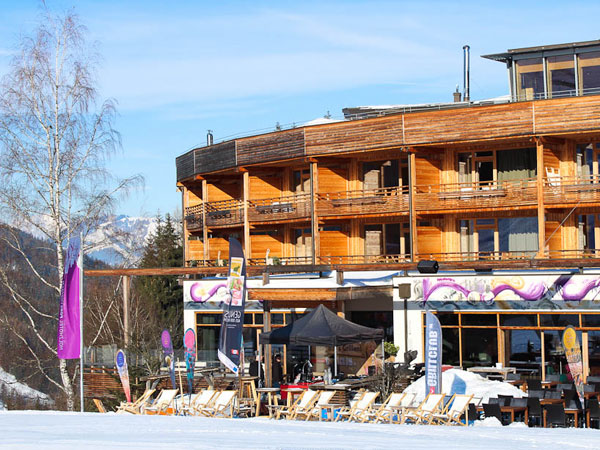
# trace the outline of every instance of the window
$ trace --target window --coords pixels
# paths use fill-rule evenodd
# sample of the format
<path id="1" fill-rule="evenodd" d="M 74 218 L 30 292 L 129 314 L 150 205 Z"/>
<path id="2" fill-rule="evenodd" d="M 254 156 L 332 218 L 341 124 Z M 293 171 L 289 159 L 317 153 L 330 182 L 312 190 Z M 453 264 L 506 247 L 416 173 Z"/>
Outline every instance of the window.
<path id="1" fill-rule="evenodd" d="M 537 237 L 537 217 L 516 217 L 511 218 L 463 220 L 459 222 L 461 253 L 473 254 L 473 256 L 482 259 L 493 257 L 503 257 L 502 253 L 510 253 L 516 256 L 529 256 L 537 251 L 538 244 Z"/>
<path id="2" fill-rule="evenodd" d="M 530 100 L 543 98 L 545 94 L 543 66 L 542 58 L 532 58 L 530 59 L 524 59 L 516 61 L 517 77 L 517 94 L 519 100 Z"/>
<path id="3" fill-rule="evenodd" d="M 553 56 L 547 58 L 550 91 L 550 96 L 554 97 L 569 96 L 575 94 L 575 80 L 574 59 L 573 55 L 562 55 L 560 56 Z"/>
<path id="4" fill-rule="evenodd" d="M 578 54 L 578 60 L 580 92 L 581 95 L 596 93 L 598 93 L 600 89 L 600 52 L 591 52 L 587 53 Z"/>

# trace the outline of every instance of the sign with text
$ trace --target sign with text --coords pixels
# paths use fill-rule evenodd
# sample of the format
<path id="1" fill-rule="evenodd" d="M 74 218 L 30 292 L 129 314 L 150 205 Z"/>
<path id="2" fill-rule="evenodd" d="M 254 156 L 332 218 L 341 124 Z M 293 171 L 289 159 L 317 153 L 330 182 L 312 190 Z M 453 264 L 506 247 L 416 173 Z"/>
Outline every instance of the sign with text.
<path id="1" fill-rule="evenodd" d="M 442 331 L 440 323 L 437 317 L 428 310 L 426 314 L 425 347 L 425 364 L 426 394 L 438 394 L 442 392 L 441 382 L 442 383 L 441 376 L 442 372 L 441 368 L 442 364 Z"/>

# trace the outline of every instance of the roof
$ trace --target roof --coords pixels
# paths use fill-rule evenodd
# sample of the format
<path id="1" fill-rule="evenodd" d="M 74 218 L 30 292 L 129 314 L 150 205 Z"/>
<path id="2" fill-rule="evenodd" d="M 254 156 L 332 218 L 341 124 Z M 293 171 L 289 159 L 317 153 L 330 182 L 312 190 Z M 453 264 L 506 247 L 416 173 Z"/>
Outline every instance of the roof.
<path id="1" fill-rule="evenodd" d="M 598 46 L 600 50 L 600 40 L 593 40 L 591 41 L 584 41 L 568 43 L 548 45 L 528 47 L 515 49 L 510 49 L 506 52 L 494 54 L 483 55 L 480 57 L 492 60 L 504 62 L 513 59 L 514 56 L 524 54 L 545 52 L 567 50 L 573 50 L 588 47 Z"/>

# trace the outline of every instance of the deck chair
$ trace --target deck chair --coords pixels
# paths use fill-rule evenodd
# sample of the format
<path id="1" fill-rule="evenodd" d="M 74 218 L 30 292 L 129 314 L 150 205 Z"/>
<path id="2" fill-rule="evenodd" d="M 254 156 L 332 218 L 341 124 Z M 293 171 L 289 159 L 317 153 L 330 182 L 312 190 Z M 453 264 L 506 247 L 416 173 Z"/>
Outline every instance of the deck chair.
<path id="1" fill-rule="evenodd" d="M 201 391 L 192 398 L 190 404 L 186 406 L 184 404 L 183 410 L 184 414 L 195 415 L 205 415 L 201 412 L 205 409 L 212 406 L 214 399 L 216 399 L 218 392 L 214 390 L 208 389 L 204 389 Z"/>
<path id="2" fill-rule="evenodd" d="M 146 406 L 151 397 L 155 393 L 155 389 L 148 389 L 134 402 L 122 402 L 115 413 L 120 414 L 127 413 L 132 414 L 142 414 L 143 410 Z"/>
<path id="3" fill-rule="evenodd" d="M 411 396 L 414 394 L 396 393 L 391 393 L 388 397 L 380 407 L 376 410 L 369 413 L 369 417 L 370 421 L 377 422 L 393 422 L 394 417 L 398 415 L 398 411 L 401 407 L 402 402 L 406 396 Z"/>
<path id="4" fill-rule="evenodd" d="M 347 416 L 347 421 L 353 421 L 364 422 L 369 419 L 369 414 L 376 399 L 379 395 L 379 392 L 374 392 L 366 391 L 357 402 L 356 401 L 352 407 L 340 410 L 335 420 L 338 421 Z"/>
<path id="5" fill-rule="evenodd" d="M 307 421 L 311 419 L 316 419 L 318 420 L 322 410 L 322 407 L 330 404 L 331 400 L 336 392 L 334 391 L 321 391 L 316 402 L 314 406 L 310 411 L 305 414 Z"/>
<path id="6" fill-rule="evenodd" d="M 421 404 L 414 410 L 404 409 L 401 420 L 401 425 L 409 421 L 413 423 L 423 423 L 430 424 L 434 414 L 441 412 L 441 406 L 445 396 L 445 394 L 428 394 Z"/>
<path id="7" fill-rule="evenodd" d="M 468 424 L 468 418 L 467 413 L 469 405 L 474 395 L 464 395 L 456 394 L 448 405 L 445 410 L 440 413 L 434 413 L 432 419 L 431 423 L 435 424 L 454 425 L 452 424 L 467 426 Z M 460 420 L 463 414 L 465 418 L 464 423 Z"/>
<path id="8" fill-rule="evenodd" d="M 206 406 L 201 410 L 201 414 L 211 417 L 216 417 L 233 418 L 238 390 L 226 390 L 218 393 L 214 398 L 212 406 Z"/>
<path id="9" fill-rule="evenodd" d="M 304 391 L 301 396 L 292 403 L 289 408 L 285 407 L 278 410 L 276 419 L 280 419 L 283 414 L 287 419 L 294 419 L 299 416 L 297 415 L 304 416 L 313 410 L 315 404 L 317 400 L 317 396 L 318 392 L 309 389 Z"/>
<path id="10" fill-rule="evenodd" d="M 93 401 L 96 407 L 100 413 L 107 413 L 107 411 L 104 406 L 102 401 L 99 399 L 94 398 Z"/>
<path id="11" fill-rule="evenodd" d="M 178 389 L 163 389 L 152 405 L 147 406 L 143 409 L 143 413 L 149 415 L 164 415 L 173 414 L 174 410 L 173 405 L 175 398 L 178 392 Z"/>

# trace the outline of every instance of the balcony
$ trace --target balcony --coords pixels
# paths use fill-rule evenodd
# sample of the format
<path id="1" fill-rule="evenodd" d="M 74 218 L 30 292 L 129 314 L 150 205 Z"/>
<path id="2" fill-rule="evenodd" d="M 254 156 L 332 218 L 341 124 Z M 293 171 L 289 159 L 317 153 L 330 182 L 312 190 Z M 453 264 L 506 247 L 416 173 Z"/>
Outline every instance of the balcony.
<path id="1" fill-rule="evenodd" d="M 206 226 L 211 227 L 225 227 L 238 226 L 243 224 L 244 219 L 243 202 L 239 200 L 225 200 L 227 201 L 210 202 L 206 204 L 205 212 L 203 209 L 204 204 L 185 208 L 185 219 L 188 230 L 193 231 L 201 230 L 203 226 L 203 214 L 205 213 Z"/>
<path id="2" fill-rule="evenodd" d="M 573 177 L 566 177 L 557 175 L 553 175 L 544 179 L 544 200 L 545 204 L 554 206 L 576 204 L 584 205 L 591 203 L 600 203 L 600 175 L 596 175 Z"/>
<path id="3" fill-rule="evenodd" d="M 390 187 L 384 188 L 366 190 L 346 191 L 330 193 L 319 193 L 317 196 L 317 205 L 318 215 L 324 217 L 330 216 L 361 215 L 392 213 L 408 213 L 408 187 Z"/>
<path id="4" fill-rule="evenodd" d="M 248 220 L 253 223 L 260 222 L 282 221 L 285 220 L 307 218 L 311 216 L 310 201 L 310 194 L 295 194 L 289 196 L 257 200 L 250 200 L 248 203 Z"/>
<path id="5" fill-rule="evenodd" d="M 185 222 L 186 226 L 189 231 L 197 231 L 202 230 L 203 226 L 203 205 L 198 205 L 194 206 L 185 208 Z"/>
<path id="6" fill-rule="evenodd" d="M 536 177 L 518 180 L 492 181 L 444 184 L 440 185 L 415 185 L 415 209 L 419 211 L 433 211 L 438 212 L 453 210 L 474 210 L 504 208 L 519 206 L 535 206 L 537 202 L 537 196 Z"/>

